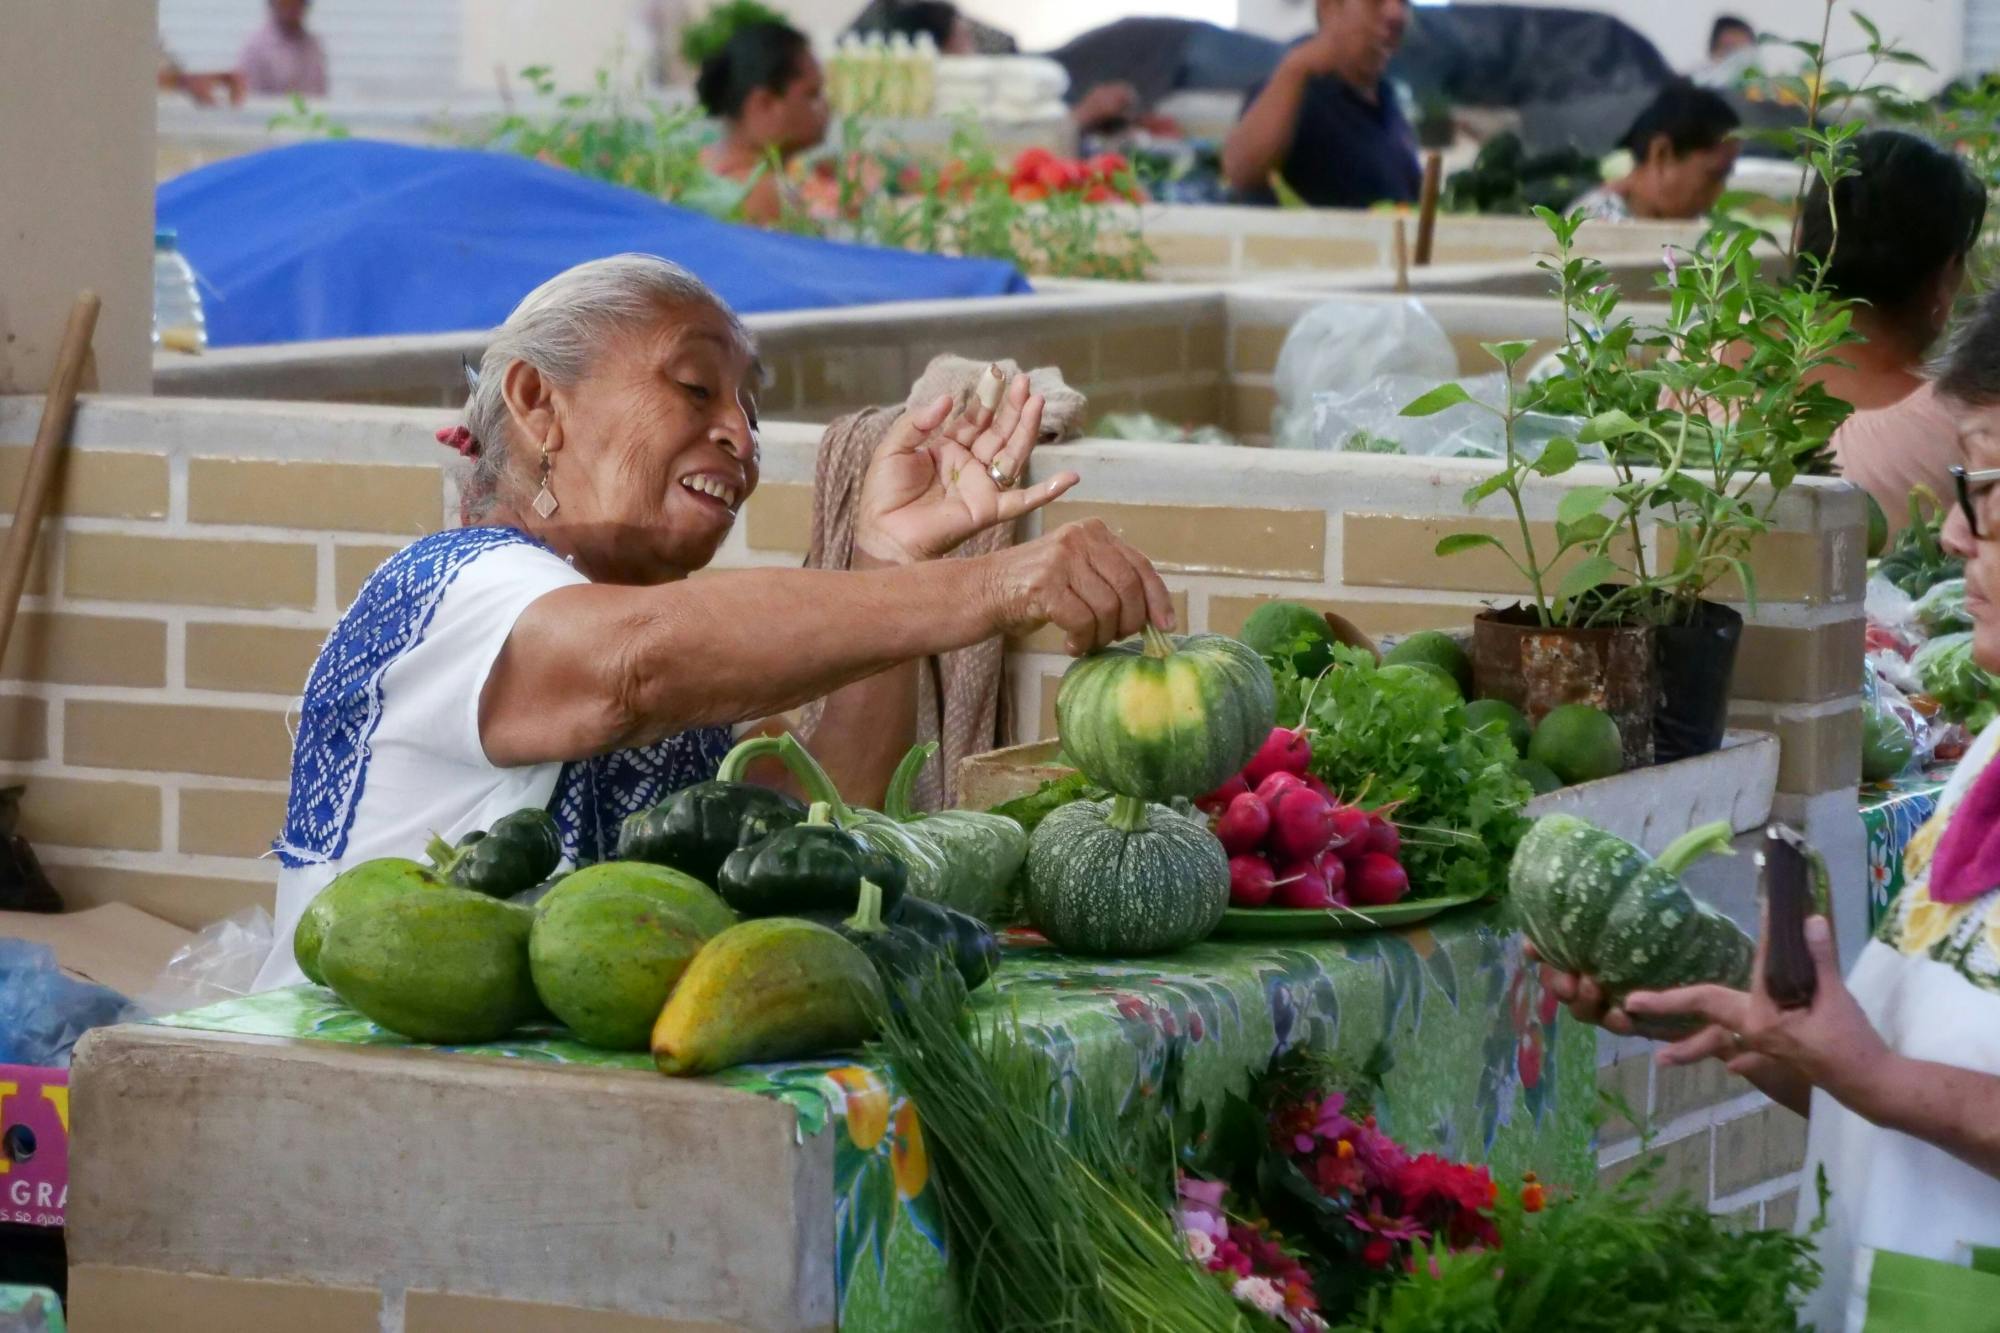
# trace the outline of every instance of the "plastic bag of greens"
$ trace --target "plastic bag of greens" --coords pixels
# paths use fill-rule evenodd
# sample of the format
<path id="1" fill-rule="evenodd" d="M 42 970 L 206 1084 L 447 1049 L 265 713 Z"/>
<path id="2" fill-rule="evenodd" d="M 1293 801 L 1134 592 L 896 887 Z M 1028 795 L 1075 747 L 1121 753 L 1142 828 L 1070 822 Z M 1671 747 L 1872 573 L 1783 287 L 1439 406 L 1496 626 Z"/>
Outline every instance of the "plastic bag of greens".
<path id="1" fill-rule="evenodd" d="M 1424 384 L 1419 394 L 1458 374 L 1458 355 L 1448 335 L 1417 300 L 1331 301 L 1310 309 L 1294 323 L 1283 345 L 1274 372 L 1277 401 L 1272 420 L 1273 442 L 1281 447 L 1314 448 L 1314 397 L 1325 392 L 1353 392 L 1387 376 L 1408 377 Z"/>
<path id="2" fill-rule="evenodd" d="M 1409 375 L 1386 375 L 1349 389 L 1316 393 L 1312 401 L 1312 436 L 1307 445 L 1325 450 L 1355 452 L 1398 452 L 1414 456 L 1500 458 L 1506 450 L 1502 422 L 1494 410 L 1504 404 L 1508 382 L 1502 373 L 1456 379 L 1474 400 L 1423 417 L 1404 416 L 1404 407 L 1439 386 L 1437 380 Z M 1572 438 L 1583 425 L 1583 419 L 1528 412 L 1516 417 L 1515 444 L 1521 456 L 1533 461 L 1550 440 L 1560 435 Z M 1579 456 L 1590 461 L 1605 460 L 1601 444 L 1579 445 Z"/>
<path id="3" fill-rule="evenodd" d="M 1962 577 L 1945 580 L 1934 585 L 1914 602 L 1912 612 L 1916 625 L 1929 637 L 1968 631 L 1974 627 L 1967 607 L 1965 581 Z"/>
<path id="4" fill-rule="evenodd" d="M 1147 412 L 1113 412 L 1101 417 L 1089 431 L 1092 438 L 1133 441 L 1233 445 L 1238 443 L 1235 437 L 1213 425 L 1186 428 Z"/>
<path id="5" fill-rule="evenodd" d="M 1977 734 L 2000 715 L 2000 679 L 1983 669 L 1973 657 L 1973 634 L 1966 632 L 1938 637 L 1917 651 L 1912 663 L 1925 692 L 1938 702 L 1942 715 Z"/>
<path id="6" fill-rule="evenodd" d="M 1947 725 L 1935 726 L 1914 707 L 1902 690 L 1871 668 L 1864 670 L 1862 777 L 1867 782 L 1884 782 L 1929 763 L 1935 746 L 1951 728 Z"/>

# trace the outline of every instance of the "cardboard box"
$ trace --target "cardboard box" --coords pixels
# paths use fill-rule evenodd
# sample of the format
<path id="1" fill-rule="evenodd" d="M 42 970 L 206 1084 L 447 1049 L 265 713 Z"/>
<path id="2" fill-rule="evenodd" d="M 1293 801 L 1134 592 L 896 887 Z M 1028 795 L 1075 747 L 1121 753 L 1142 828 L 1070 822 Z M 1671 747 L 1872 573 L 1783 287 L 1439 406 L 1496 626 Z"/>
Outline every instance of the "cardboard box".
<path id="1" fill-rule="evenodd" d="M 74 977 L 101 984 L 131 999 L 152 985 L 175 952 L 191 939 L 193 933 L 124 903 L 109 903 L 78 912 L 52 914 L 0 912 L 0 938 L 19 938 L 52 946 L 63 969 Z"/>
<path id="2" fill-rule="evenodd" d="M 68 1194 L 69 1092 L 67 1070 L 0 1064 L 0 1224 L 58 1228 L 64 1225 Z"/>

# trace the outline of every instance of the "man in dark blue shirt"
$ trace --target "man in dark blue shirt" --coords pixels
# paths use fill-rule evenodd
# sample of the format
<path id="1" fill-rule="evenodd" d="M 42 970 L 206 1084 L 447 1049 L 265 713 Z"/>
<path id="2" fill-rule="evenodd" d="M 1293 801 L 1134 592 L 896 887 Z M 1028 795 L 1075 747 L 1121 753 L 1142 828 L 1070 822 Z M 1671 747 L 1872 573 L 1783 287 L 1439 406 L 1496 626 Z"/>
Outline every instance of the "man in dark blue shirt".
<path id="1" fill-rule="evenodd" d="M 1312 206 L 1364 208 L 1382 201 L 1415 201 L 1422 185 L 1415 138 L 1384 76 L 1410 17 L 1408 0 L 1317 0 L 1318 31 L 1289 49 L 1270 79 L 1249 91 L 1242 114 L 1223 148 L 1223 170 L 1231 186 L 1251 202 L 1276 202 L 1269 181 L 1273 172 Z"/>

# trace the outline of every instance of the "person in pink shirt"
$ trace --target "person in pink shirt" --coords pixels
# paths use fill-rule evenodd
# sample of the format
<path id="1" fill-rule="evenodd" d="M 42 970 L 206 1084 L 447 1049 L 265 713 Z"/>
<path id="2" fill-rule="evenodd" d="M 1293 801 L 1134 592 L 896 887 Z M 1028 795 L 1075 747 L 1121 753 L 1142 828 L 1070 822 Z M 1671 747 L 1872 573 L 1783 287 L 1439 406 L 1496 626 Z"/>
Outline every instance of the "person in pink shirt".
<path id="1" fill-rule="evenodd" d="M 1954 493 L 1949 468 L 1962 461 L 1954 414 L 1940 404 L 1923 364 L 1949 322 L 1964 279 L 1967 258 L 1983 227 L 1987 198 L 1975 175 L 1958 156 L 1909 133 L 1876 130 L 1854 140 L 1851 175 L 1836 183 L 1832 214 L 1823 182 L 1812 185 L 1800 220 L 1798 267 L 1801 277 L 1823 263 L 1826 288 L 1853 303 L 1852 327 L 1862 340 L 1839 349 L 1841 362 L 1817 376 L 1829 393 L 1857 409 L 1831 439 L 1839 474 L 1875 496 L 1894 530 L 1904 525 L 1911 488 L 1920 484 L 1942 499 Z"/>
<path id="2" fill-rule="evenodd" d="M 252 95 L 285 95 L 326 96 L 328 89 L 327 61 L 320 40 L 305 27 L 305 16 L 310 0 L 269 0 L 269 20 L 247 40 L 238 58 L 238 72 Z"/>

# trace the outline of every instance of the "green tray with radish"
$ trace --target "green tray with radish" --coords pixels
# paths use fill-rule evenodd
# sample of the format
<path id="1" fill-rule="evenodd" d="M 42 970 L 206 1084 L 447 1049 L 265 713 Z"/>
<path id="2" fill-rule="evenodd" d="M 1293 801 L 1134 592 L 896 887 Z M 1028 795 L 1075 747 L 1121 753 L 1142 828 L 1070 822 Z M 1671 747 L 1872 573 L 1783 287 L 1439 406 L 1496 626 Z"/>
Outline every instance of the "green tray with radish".
<path id="1" fill-rule="evenodd" d="M 1228 908 L 1215 929 L 1216 938 L 1302 938 L 1393 929 L 1419 924 L 1458 908 L 1484 901 L 1486 895 L 1461 895 L 1448 897 L 1409 899 L 1372 909 L 1335 907 L 1322 909 Z"/>

